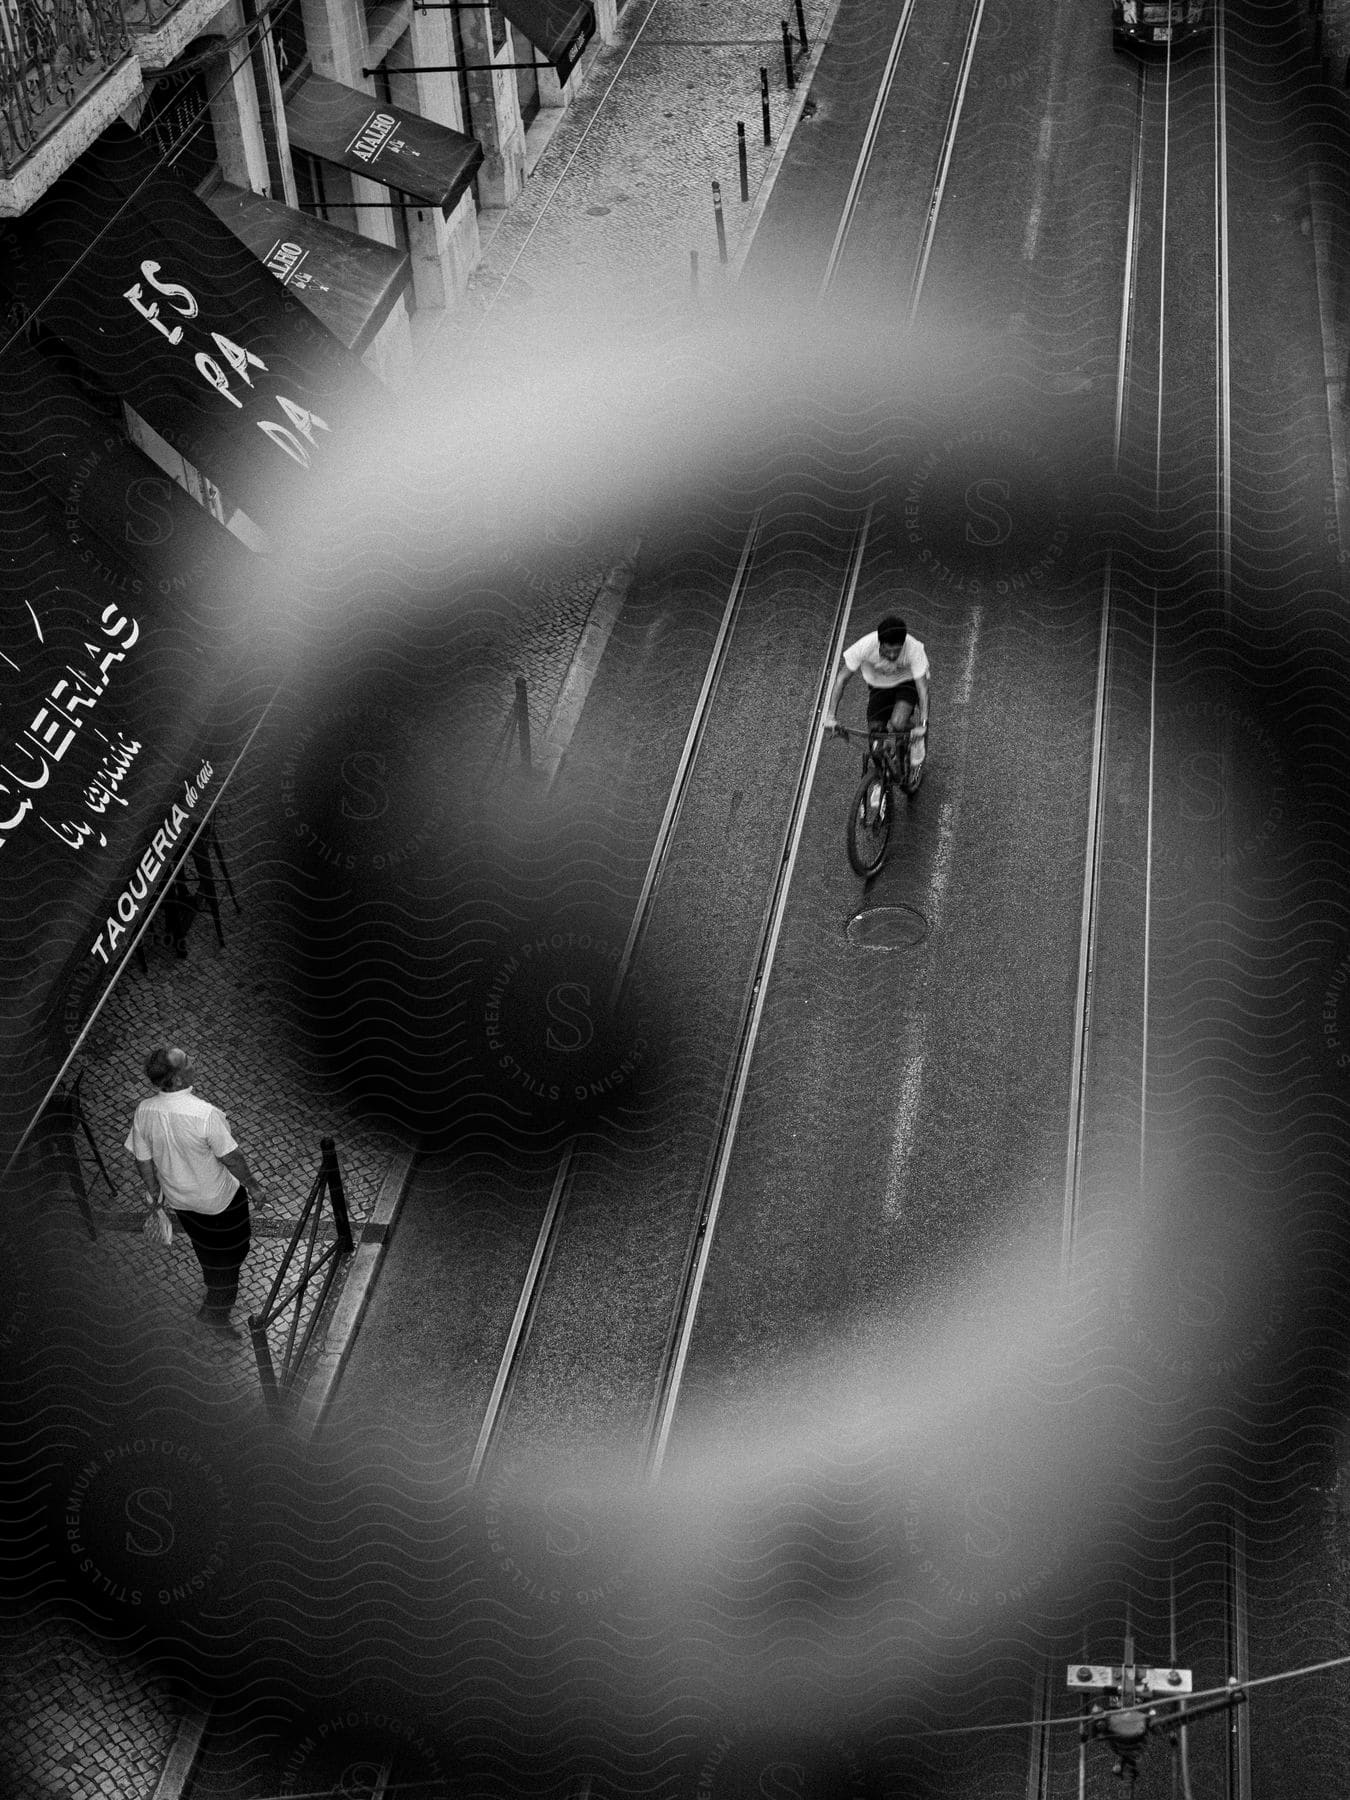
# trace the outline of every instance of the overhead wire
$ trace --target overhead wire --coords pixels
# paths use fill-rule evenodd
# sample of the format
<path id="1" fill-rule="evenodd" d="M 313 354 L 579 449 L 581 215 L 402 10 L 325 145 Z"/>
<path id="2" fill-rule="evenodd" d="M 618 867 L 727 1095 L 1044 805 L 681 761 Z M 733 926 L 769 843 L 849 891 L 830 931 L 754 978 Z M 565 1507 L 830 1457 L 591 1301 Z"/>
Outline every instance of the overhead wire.
<path id="1" fill-rule="evenodd" d="M 1350 1665 L 1350 1654 L 1298 1668 L 1241 1681 L 1183 1696 L 1163 1696 L 1141 1704 L 1135 1709 L 1146 1712 L 1162 1704 L 1192 1706 L 1201 1700 L 1248 1693 L 1253 1688 L 1301 1678 Z M 951 1736 L 1071 1725 L 1082 1726 L 1084 1714 L 1072 1714 L 1040 1719 L 1022 1719 L 991 1724 L 919 1729 L 909 1734 L 915 1737 Z M 1172 1718 L 1185 1717 L 1179 1713 Z"/>
<path id="2" fill-rule="evenodd" d="M 174 160 L 199 127 L 213 100 L 232 84 L 253 50 L 250 44 L 244 55 L 206 96 L 204 101 L 121 203 L 93 234 L 87 245 L 52 286 L 27 312 L 22 322 L 0 345 L 0 358 L 24 336 L 32 321 L 81 266 L 103 237 L 128 211 L 146 186 Z M 298 4 L 300 0 L 279 0 L 279 4 L 264 8 L 257 17 L 203 57 L 204 62 L 215 61 L 259 27 L 270 30 L 273 23 Z M 168 74 L 181 72 L 172 68 Z"/>

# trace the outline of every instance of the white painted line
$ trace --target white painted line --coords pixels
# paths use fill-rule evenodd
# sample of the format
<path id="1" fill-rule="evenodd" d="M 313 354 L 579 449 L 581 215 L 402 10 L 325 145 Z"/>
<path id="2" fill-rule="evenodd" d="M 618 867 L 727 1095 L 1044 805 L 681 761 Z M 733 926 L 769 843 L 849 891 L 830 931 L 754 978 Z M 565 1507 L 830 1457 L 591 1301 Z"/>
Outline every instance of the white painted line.
<path id="1" fill-rule="evenodd" d="M 969 702 L 972 694 L 983 616 L 981 607 L 973 610 L 965 653 L 953 705 L 960 718 L 951 738 L 955 765 L 961 772 L 950 797 L 944 800 L 939 808 L 938 839 L 925 896 L 924 911 L 932 932 L 941 918 L 952 863 L 960 801 L 964 790 L 965 750 L 969 728 Z M 922 1089 L 926 1034 L 926 1014 L 920 1013 L 916 1031 L 916 1041 L 903 1069 L 893 1131 L 882 1215 L 892 1224 L 901 1218 L 904 1191 Z"/>
<path id="2" fill-rule="evenodd" d="M 921 1029 L 921 1043 L 906 1061 L 901 1078 L 893 1132 L 883 1213 L 887 1222 L 894 1223 L 901 1219 L 908 1167 L 915 1138 L 915 1130 L 922 1089 L 924 1054 Z"/>
<path id="3" fill-rule="evenodd" d="M 1046 197 L 1053 127 L 1052 120 L 1047 116 L 1041 123 L 1035 160 L 1035 180 L 1034 195 L 1022 244 L 1022 258 L 1029 262 L 1035 258 L 1040 226 Z"/>
<path id="4" fill-rule="evenodd" d="M 954 700 L 954 706 L 964 707 L 969 704 L 973 687 L 976 657 L 982 623 L 982 609 L 978 607 L 973 610 L 970 634 Z"/>
<path id="5" fill-rule="evenodd" d="M 952 799 L 943 800 L 939 813 L 938 841 L 926 894 L 925 915 L 934 926 L 940 915 L 947 887 L 955 835 L 956 805 Z"/>

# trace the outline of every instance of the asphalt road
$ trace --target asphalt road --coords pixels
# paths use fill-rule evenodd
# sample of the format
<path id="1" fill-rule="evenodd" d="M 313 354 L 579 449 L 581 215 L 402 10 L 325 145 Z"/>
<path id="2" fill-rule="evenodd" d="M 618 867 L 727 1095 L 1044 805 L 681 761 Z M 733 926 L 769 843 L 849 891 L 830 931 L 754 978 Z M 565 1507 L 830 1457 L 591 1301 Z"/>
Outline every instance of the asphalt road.
<path id="1" fill-rule="evenodd" d="M 819 331 L 821 344 L 900 341 L 927 246 L 916 323 L 927 380 L 904 392 L 881 370 L 875 411 L 844 407 L 808 366 L 790 371 L 800 404 L 774 473 L 749 458 L 717 504 L 658 529 L 554 790 L 463 812 L 464 863 L 438 877 L 457 903 L 455 979 L 444 986 L 456 1141 L 410 1194 L 330 1425 L 327 1456 L 385 1472 L 356 1505 L 366 1537 L 342 1549 L 364 1620 L 299 1660 L 316 1678 L 337 1646 L 357 1679 L 408 1656 L 479 1789 L 640 1793 L 1077 1793 L 1073 1733 L 924 1738 L 922 1730 L 1067 1713 L 1067 1660 L 1115 1661 L 1127 1627 L 1147 1660 L 1192 1666 L 1199 1687 L 1345 1652 L 1333 1490 L 1343 1362 L 1345 834 L 1344 633 L 1306 172 L 1309 137 L 1293 10 L 1224 6 L 1216 39 L 1160 71 L 1111 54 L 1106 8 L 987 6 L 945 156 L 966 21 L 920 1 Z M 897 595 L 934 664 L 931 765 L 882 873 L 864 892 L 842 854 L 856 753 L 827 743 L 817 766 L 682 1389 L 664 1500 L 634 1508 L 626 1492 L 698 1203 L 850 544 L 872 503 L 849 635 L 864 631 Z M 750 295 L 818 287 L 896 23 L 893 7 L 846 5 L 745 274 Z M 765 511 L 744 605 L 623 1015 L 591 1040 L 599 1106 L 568 1106 L 566 1030 L 546 996 L 599 992 L 623 937 L 753 504 Z M 1344 1706 L 1324 1683 L 1252 1700 L 1248 1741 L 1196 1727 L 1196 1793 L 1329 1794 Z M 476 1495 L 458 1492 L 558 1149 L 580 1133 L 582 1172 L 497 1455 Z M 1077 1179 L 1066 1181 L 1104 591 L 1108 597 L 1095 924 Z M 1167 1792 L 1167 1748 L 1157 1745 L 1141 1792 Z M 1116 392 L 1127 281 L 1131 331 L 1121 412 Z M 1117 1791 L 1095 1750 L 1088 1792 Z"/>

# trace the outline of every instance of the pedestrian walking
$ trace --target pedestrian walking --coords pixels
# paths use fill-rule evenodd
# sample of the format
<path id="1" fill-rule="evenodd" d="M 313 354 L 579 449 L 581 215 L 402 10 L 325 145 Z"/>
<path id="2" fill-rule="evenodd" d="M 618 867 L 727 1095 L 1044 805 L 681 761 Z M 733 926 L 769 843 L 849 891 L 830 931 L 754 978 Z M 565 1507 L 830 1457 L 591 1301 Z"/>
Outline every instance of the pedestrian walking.
<path id="1" fill-rule="evenodd" d="M 159 1047 L 146 1058 L 145 1074 L 156 1092 L 138 1105 L 125 1146 L 133 1155 L 151 1206 L 166 1204 L 194 1246 L 207 1289 L 197 1317 L 219 1334 L 236 1340 L 240 1335 L 228 1317 L 237 1296 L 240 1271 L 250 1245 L 250 1195 L 259 1206 L 267 1203 L 221 1111 L 193 1093 L 194 1065 L 186 1050 Z"/>

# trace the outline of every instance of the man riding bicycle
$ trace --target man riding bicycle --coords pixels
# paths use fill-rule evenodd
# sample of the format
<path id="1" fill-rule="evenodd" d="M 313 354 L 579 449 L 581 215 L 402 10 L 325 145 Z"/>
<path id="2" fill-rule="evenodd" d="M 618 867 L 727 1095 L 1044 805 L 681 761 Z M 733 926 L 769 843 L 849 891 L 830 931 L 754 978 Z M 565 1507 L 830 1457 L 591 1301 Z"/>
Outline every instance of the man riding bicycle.
<path id="1" fill-rule="evenodd" d="M 877 628 L 845 649 L 825 711 L 823 729 L 840 733 L 836 713 L 843 691 L 854 674 L 861 672 L 868 691 L 867 722 L 869 731 L 904 730 L 913 717 L 913 737 L 922 738 L 926 732 L 929 697 L 929 664 L 922 642 L 909 635 L 905 620 L 890 614 L 881 620 Z"/>

